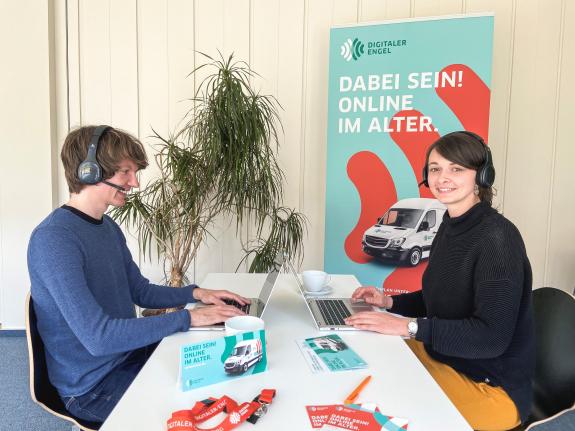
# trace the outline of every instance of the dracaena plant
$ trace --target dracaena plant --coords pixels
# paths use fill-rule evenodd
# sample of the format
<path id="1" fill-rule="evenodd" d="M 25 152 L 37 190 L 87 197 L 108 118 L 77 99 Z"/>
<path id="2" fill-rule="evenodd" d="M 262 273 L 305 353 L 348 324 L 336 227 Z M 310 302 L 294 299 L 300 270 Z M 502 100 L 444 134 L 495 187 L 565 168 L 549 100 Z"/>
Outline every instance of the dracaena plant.
<path id="1" fill-rule="evenodd" d="M 137 232 L 140 251 L 145 258 L 151 258 L 154 246 L 158 257 L 166 259 L 167 283 L 175 288 L 184 285 L 186 272 L 202 244 L 210 234 L 217 219 L 235 220 L 236 235 L 241 239 L 244 255 L 238 265 L 248 258 L 250 272 L 266 272 L 273 266 L 276 255 L 281 251 L 293 260 L 302 261 L 306 220 L 303 215 L 282 205 L 282 184 L 284 176 L 277 162 L 278 134 L 282 130 L 278 112 L 279 104 L 273 96 L 259 94 L 252 89 L 251 80 L 255 74 L 246 62 L 234 61 L 233 57 L 214 59 L 204 54 L 207 62 L 193 70 L 190 75 L 198 75 L 199 70 L 209 71 L 208 75 L 202 80 L 192 100 L 193 105 L 182 121 L 184 126 L 169 136 L 162 136 L 154 130 L 153 137 L 156 141 L 154 159 L 160 174 L 142 190 L 129 195 L 124 206 L 113 209 L 110 214 L 120 223 Z M 246 223 L 253 227 L 254 239 L 242 239 L 241 229 Z"/>

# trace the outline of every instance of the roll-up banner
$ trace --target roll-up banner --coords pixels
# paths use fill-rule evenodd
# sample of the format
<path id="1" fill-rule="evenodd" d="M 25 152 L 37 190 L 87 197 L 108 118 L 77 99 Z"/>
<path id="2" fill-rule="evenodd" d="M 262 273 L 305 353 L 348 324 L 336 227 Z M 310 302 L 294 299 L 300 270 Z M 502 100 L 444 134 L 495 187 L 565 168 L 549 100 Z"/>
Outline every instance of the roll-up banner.
<path id="1" fill-rule="evenodd" d="M 386 293 L 395 294 L 419 290 L 430 247 L 445 210 L 426 187 L 417 185 L 421 182 L 426 149 L 439 137 L 456 130 L 468 130 L 488 139 L 493 29 L 493 16 L 481 14 L 414 19 L 332 28 L 330 34 L 329 88 L 324 268 L 329 273 L 354 274 L 363 285 L 383 286 Z"/>

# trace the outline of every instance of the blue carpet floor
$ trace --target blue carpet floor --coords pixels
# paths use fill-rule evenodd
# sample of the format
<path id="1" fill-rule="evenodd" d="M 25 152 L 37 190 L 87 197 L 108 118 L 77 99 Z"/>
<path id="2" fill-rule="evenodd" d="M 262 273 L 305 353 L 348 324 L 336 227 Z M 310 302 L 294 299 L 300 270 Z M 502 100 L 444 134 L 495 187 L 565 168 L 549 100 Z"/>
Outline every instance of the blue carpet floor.
<path id="1" fill-rule="evenodd" d="M 71 431 L 71 424 L 52 415 L 45 411 L 31 400 L 29 389 L 29 374 L 26 338 L 21 336 L 13 337 L 0 336 L 0 431 Z"/>

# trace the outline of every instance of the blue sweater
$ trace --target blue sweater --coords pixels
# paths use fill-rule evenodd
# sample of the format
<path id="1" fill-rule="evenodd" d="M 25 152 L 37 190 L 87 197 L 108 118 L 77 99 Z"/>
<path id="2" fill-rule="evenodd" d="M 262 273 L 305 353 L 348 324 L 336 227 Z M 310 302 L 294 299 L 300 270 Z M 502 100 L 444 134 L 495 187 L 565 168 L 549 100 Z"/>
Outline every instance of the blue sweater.
<path id="1" fill-rule="evenodd" d="M 157 342 L 166 336 L 190 328 L 190 317 L 187 310 L 146 318 L 136 318 L 134 304 L 150 308 L 174 307 L 195 301 L 192 296 L 193 286 L 178 289 L 150 284 L 133 261 L 124 236 L 117 224 L 107 216 L 98 221 L 76 210 L 67 207 L 54 210 L 32 233 L 28 249 L 28 266 L 31 283 L 31 291 L 40 334 L 46 347 L 46 357 L 49 376 L 52 383 L 63 397 L 83 395 L 121 363 L 130 351 Z"/>

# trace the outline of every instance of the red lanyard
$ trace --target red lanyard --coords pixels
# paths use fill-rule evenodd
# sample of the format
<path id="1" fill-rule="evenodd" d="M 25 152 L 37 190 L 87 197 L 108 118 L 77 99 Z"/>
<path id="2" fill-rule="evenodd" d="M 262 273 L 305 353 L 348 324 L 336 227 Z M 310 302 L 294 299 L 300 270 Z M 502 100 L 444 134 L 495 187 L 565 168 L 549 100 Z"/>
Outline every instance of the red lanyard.
<path id="1" fill-rule="evenodd" d="M 182 410 L 173 412 L 171 417 L 167 422 L 167 429 L 170 431 L 228 431 L 247 420 L 248 421 L 255 424 L 260 417 L 267 412 L 267 407 L 272 401 L 275 396 L 275 389 L 264 389 L 252 402 L 245 402 L 239 405 L 232 399 L 225 395 L 218 399 L 212 398 L 198 402 L 189 410 Z M 204 422 L 223 411 L 229 414 L 220 424 L 212 428 L 199 428 L 197 424 Z"/>

